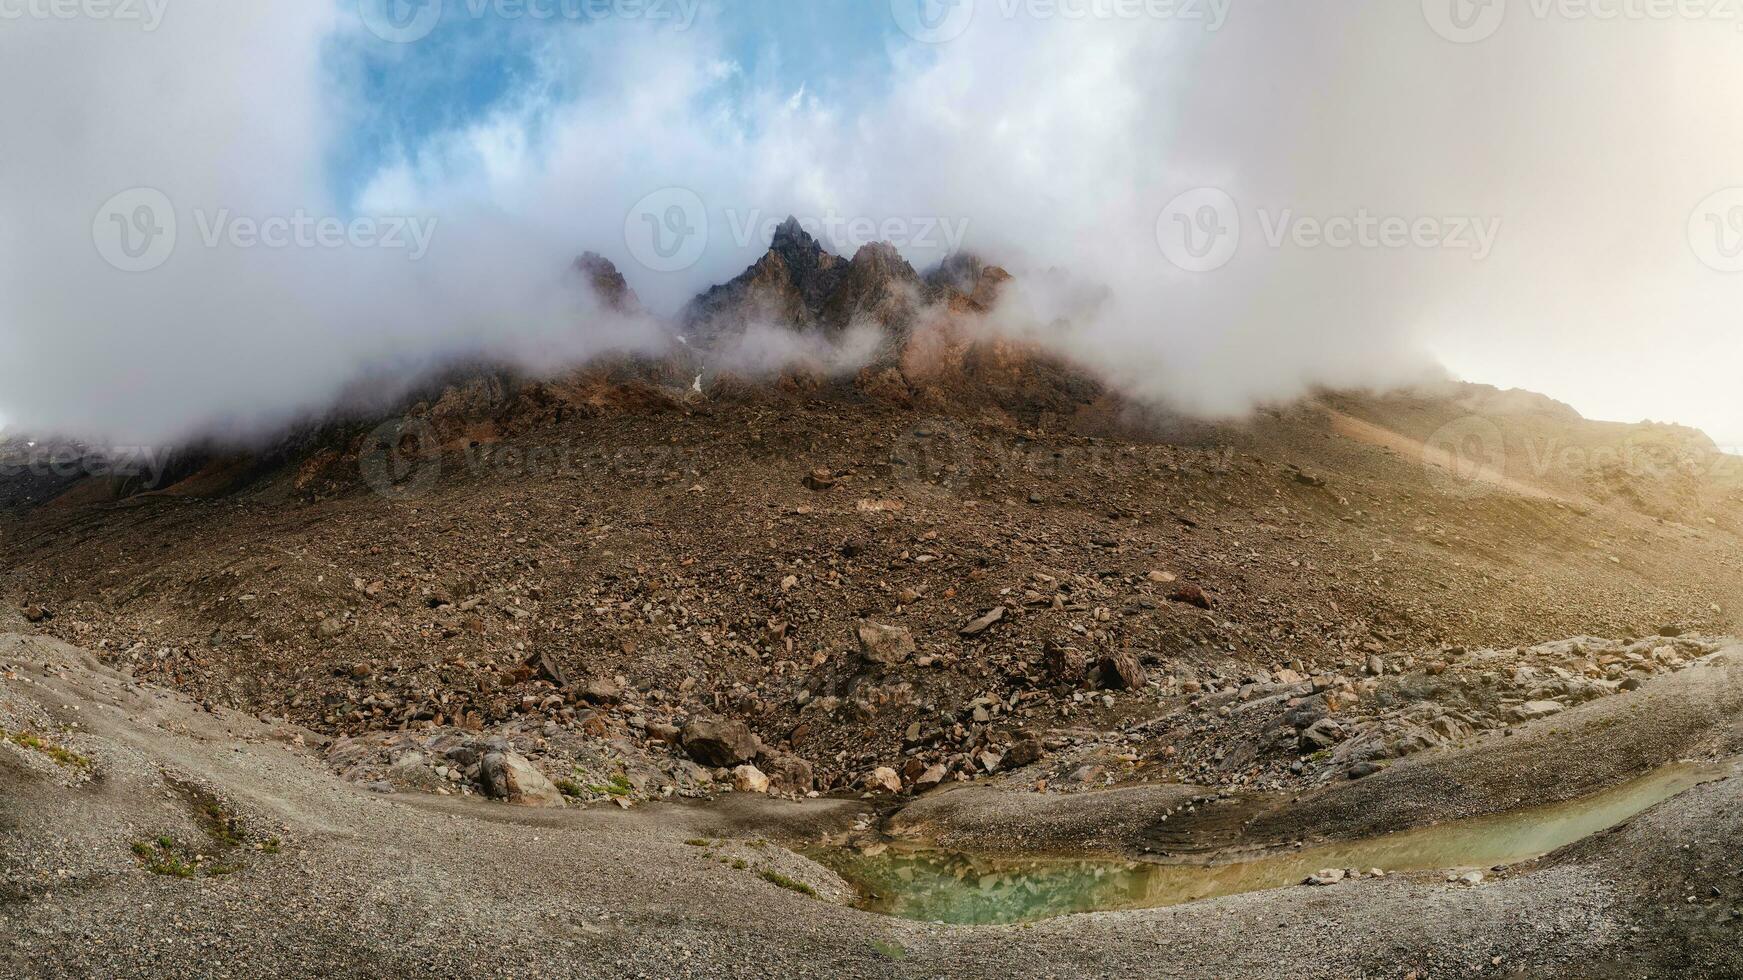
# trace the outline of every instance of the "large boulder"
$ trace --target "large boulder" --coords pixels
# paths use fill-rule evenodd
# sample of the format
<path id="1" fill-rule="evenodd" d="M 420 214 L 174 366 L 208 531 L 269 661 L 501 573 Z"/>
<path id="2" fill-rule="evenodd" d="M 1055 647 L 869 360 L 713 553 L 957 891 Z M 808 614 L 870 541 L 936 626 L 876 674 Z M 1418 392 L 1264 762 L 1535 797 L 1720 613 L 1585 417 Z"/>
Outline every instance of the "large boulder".
<path id="1" fill-rule="evenodd" d="M 768 776 L 774 790 L 783 792 L 804 793 L 811 791 L 815 783 L 813 769 L 805 759 L 791 753 L 766 751 L 758 757 L 757 764 Z"/>
<path id="2" fill-rule="evenodd" d="M 758 740 L 745 724 L 738 721 L 719 718 L 699 717 L 690 720 L 681 733 L 681 745 L 692 758 L 703 765 L 719 767 L 733 767 L 753 760 L 759 749 Z"/>
<path id="3" fill-rule="evenodd" d="M 862 657 L 869 663 L 889 666 L 904 663 L 916 652 L 916 644 L 910 631 L 906 628 L 879 624 L 868 621 L 863 621 L 858 624 L 856 631 Z"/>
<path id="4" fill-rule="evenodd" d="M 1142 688 L 1147 682 L 1147 675 L 1136 657 L 1132 653 L 1122 651 L 1107 654 L 1100 658 L 1098 666 L 1098 685 L 1109 690 L 1134 690 Z"/>
<path id="5" fill-rule="evenodd" d="M 770 779 L 754 765 L 746 764 L 736 767 L 733 771 L 733 784 L 735 791 L 743 793 L 767 793 L 770 788 Z"/>
<path id="6" fill-rule="evenodd" d="M 1028 736 L 1015 740 L 1005 752 L 1000 765 L 1007 770 L 1020 768 L 1040 761 L 1045 755 L 1045 749 L 1040 739 L 1033 736 Z"/>
<path id="7" fill-rule="evenodd" d="M 878 767 L 863 778 L 863 785 L 869 790 L 877 791 L 879 790 L 890 793 L 899 793 L 902 787 L 900 774 L 895 769 L 888 767 Z"/>
<path id="8" fill-rule="evenodd" d="M 1336 720 L 1329 718 L 1321 718 L 1302 731 L 1298 741 L 1300 750 L 1304 753 L 1313 753 L 1334 748 L 1346 738 L 1342 727 Z"/>
<path id="9" fill-rule="evenodd" d="M 1210 598 L 1201 587 L 1195 584 L 1180 581 L 1168 594 L 1168 600 L 1207 610 L 1213 607 Z"/>
<path id="10" fill-rule="evenodd" d="M 480 761 L 480 780 L 487 795 L 516 805 L 540 807 L 563 806 L 565 802 L 560 791 L 526 758 L 511 752 L 489 752 Z"/>
<path id="11" fill-rule="evenodd" d="M 1512 709 L 1509 715 L 1516 721 L 1524 722 L 1548 717 L 1564 710 L 1565 706 L 1558 702 L 1551 700 L 1539 700 L 1526 702 Z"/>
<path id="12" fill-rule="evenodd" d="M 913 789 L 917 793 L 940 786 L 948 774 L 947 768 L 941 764 L 933 764 L 925 769 L 913 782 Z"/>

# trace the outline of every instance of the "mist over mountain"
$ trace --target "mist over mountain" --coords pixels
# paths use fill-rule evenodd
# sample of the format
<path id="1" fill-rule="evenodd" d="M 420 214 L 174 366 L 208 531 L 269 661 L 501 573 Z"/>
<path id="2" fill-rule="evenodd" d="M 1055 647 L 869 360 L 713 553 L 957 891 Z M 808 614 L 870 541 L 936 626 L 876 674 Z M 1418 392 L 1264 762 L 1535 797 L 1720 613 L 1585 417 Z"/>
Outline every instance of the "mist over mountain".
<path id="1" fill-rule="evenodd" d="M 1743 81 L 1743 12 L 1725 0 L 0 0 L 0 977 L 572 977 L 1743 977 L 1743 453 L 1743 242 L 1743 118 L 1725 106 Z"/>
<path id="2" fill-rule="evenodd" d="M 606 352 L 654 352 L 740 293 L 794 301 L 767 311 L 771 322 L 840 332 L 857 319 L 900 320 L 912 311 L 906 283 L 959 250 L 983 257 L 1014 276 L 989 322 L 1010 336 L 1050 345 L 1137 398 L 1216 417 L 1326 386 L 1383 385 L 1416 377 L 1438 360 L 1465 376 L 1546 390 L 1600 416 L 1671 418 L 1724 431 L 1743 411 L 1724 375 L 1740 284 L 1699 260 L 1690 214 L 1730 183 L 1743 132 L 1696 96 L 1737 75 L 1730 30 L 1698 21 L 1598 24 L 1519 15 L 1478 44 L 1449 42 L 1415 5 L 1263 3 L 1228 11 L 1225 21 L 1036 18 L 1024 5 L 982 4 L 961 34 L 930 44 L 900 32 L 835 36 L 815 17 L 820 50 L 856 53 L 795 80 L 777 69 L 801 52 L 735 48 L 730 12 L 708 8 L 691 24 L 617 17 L 581 22 L 490 21 L 454 3 L 424 39 L 386 42 L 347 4 L 186 1 L 155 25 L 91 18 L 21 20 L 0 37 L 7 180 L 0 184 L 0 415 L 17 428 L 119 442 L 251 437 L 326 407 L 361 378 L 402 377 L 479 355 L 552 371 Z M 647 208 L 677 188 L 698 206 L 680 263 L 636 253 Z M 584 249 L 611 259 L 646 306 L 622 310 L 576 287 L 568 265 Z M 790 213 L 839 261 L 804 255 L 784 232 L 768 265 L 766 228 Z M 173 220 L 173 248 L 147 271 L 103 247 L 160 248 Z M 1617 130 L 1636 133 L 1626 153 L 1600 152 Z M 777 361 L 789 351 L 773 341 L 740 352 Z M 514 52 L 467 74 L 481 48 Z M 1671 372 L 1679 385 L 1638 384 L 1640 374 Z"/>

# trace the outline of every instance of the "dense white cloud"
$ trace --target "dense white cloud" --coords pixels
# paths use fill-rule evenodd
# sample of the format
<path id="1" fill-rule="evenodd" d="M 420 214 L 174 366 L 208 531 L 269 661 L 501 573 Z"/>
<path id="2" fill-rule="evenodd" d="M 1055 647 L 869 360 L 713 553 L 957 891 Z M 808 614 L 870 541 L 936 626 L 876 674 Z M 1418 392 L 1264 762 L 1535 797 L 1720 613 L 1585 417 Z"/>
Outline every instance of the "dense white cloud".
<path id="1" fill-rule="evenodd" d="M 766 222 L 784 215 L 896 222 L 917 265 L 943 257 L 923 225 L 966 226 L 966 244 L 1020 274 L 1000 322 L 1059 344 L 1139 393 L 1205 412 L 1231 412 L 1320 384 L 1378 383 L 1411 376 L 1435 353 L 1469 376 L 1544 389 L 1598 415 L 1681 419 L 1743 442 L 1743 396 L 1725 373 L 1743 352 L 1734 323 L 1743 281 L 1702 264 L 1728 255 L 1690 242 L 1690 214 L 1708 195 L 1743 181 L 1743 126 L 1719 110 L 1739 78 L 1732 25 L 1698 21 L 1569 23 L 1514 9 L 1493 37 L 1463 45 L 1437 35 L 1417 3 L 1236 3 L 1218 31 L 1192 19 L 1036 18 L 1025 4 L 981 0 L 968 27 L 946 44 L 891 47 L 895 68 L 883 87 L 778 84 L 735 59 L 711 15 L 686 32 L 634 21 L 542 29 L 529 74 L 486 115 L 434 134 L 374 175 L 358 202 L 332 200 L 330 164 L 347 122 L 368 115 L 334 63 L 361 32 L 350 4 L 175 0 L 156 32 L 85 21 L 7 23 L 0 33 L 0 176 L 0 410 L 19 425 L 130 439 L 172 439 L 199 430 L 246 431 L 321 405 L 358 373 L 480 348 L 546 364 L 654 336 L 653 324 L 601 318 L 562 278 L 570 257 L 588 247 L 608 254 L 655 309 L 666 311 L 755 258 Z M 400 214 L 438 221 L 427 258 L 383 248 L 205 248 L 199 226 L 224 208 L 230 216 Z M 92 219 L 111 194 L 139 185 L 163 190 L 180 217 L 175 254 L 153 272 L 117 272 L 92 247 Z M 694 263 L 669 272 L 640 265 L 624 234 L 635 203 L 667 186 L 689 189 L 707 206 L 708 246 Z M 1182 251 L 1239 221 L 1239 249 Z"/>

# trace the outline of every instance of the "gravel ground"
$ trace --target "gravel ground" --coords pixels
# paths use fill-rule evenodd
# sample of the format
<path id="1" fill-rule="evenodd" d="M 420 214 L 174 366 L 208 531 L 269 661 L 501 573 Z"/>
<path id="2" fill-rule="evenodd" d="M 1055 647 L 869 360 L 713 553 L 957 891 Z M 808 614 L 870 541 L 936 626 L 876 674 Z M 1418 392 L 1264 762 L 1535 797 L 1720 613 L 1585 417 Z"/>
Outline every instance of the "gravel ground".
<path id="1" fill-rule="evenodd" d="M 930 794 L 891 817 L 886 828 L 900 836 L 928 840 L 952 849 L 1134 856 L 1151 850 L 1198 851 L 1238 844 L 1246 847 L 1368 837 L 1435 823 L 1561 802 L 1593 794 L 1678 760 L 1722 758 L 1743 753 L 1743 652 L 1734 648 L 1703 659 L 1679 673 L 1661 676 L 1635 692 L 1586 703 L 1544 720 L 1496 731 L 1404 759 L 1360 781 L 1337 779 L 1305 793 L 1243 793 L 1175 785 L 1134 786 L 1097 793 L 1036 794 L 1013 779 L 1003 786 L 976 784 Z"/>
<path id="2" fill-rule="evenodd" d="M 1743 866 L 1743 780 L 1707 784 L 1523 873 L 1472 889 L 1421 876 L 1251 894 L 1168 909 L 1075 916 L 1024 927 L 951 928 L 885 919 L 846 907 L 840 880 L 773 844 L 846 828 L 864 812 L 855 801 L 764 801 L 531 811 L 459 798 L 379 796 L 338 781 L 297 742 L 298 733 L 131 682 L 81 651 L 47 639 L 0 636 L 0 728 L 38 733 L 41 746 L 0 745 L 0 975 L 25 977 L 590 976 L 1157 976 L 1324 977 L 1384 976 L 1739 975 L 1736 869 Z M 194 864 L 191 878 L 150 872 L 168 857 L 159 836 Z M 816 898 L 768 881 L 765 870 L 811 887 Z M 1692 706 L 1686 697 L 1653 707 L 1656 715 Z M 1704 714 L 1708 731 L 1733 724 Z"/>

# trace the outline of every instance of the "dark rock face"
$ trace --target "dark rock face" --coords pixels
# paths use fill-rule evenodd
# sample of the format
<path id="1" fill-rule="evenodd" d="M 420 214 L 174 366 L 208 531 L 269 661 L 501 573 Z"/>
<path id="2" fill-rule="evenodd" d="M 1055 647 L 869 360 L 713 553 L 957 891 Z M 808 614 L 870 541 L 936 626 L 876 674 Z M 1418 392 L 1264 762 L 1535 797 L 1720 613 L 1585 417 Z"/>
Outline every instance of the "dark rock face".
<path id="1" fill-rule="evenodd" d="M 1007 770 L 1021 768 L 1039 761 L 1047 754 L 1039 738 L 1028 736 L 1014 741 L 1001 759 L 1001 767 Z"/>
<path id="2" fill-rule="evenodd" d="M 1117 652 L 1104 655 L 1099 662 L 1099 683 L 1101 687 L 1111 690 L 1133 690 L 1141 688 L 1147 683 L 1147 675 L 1136 657 L 1128 652 Z"/>
<path id="3" fill-rule="evenodd" d="M 972 253 L 958 252 L 946 258 L 936 267 L 928 271 L 923 281 L 927 301 L 945 303 L 958 312 L 986 312 L 995 305 L 1000 287 L 1012 278 L 1008 272 L 999 266 L 988 264 Z"/>
<path id="4" fill-rule="evenodd" d="M 640 310 L 639 298 L 629 286 L 627 281 L 611 261 L 594 252 L 588 251 L 575 260 L 572 270 L 586 281 L 607 308 L 623 312 L 634 312 Z"/>
<path id="5" fill-rule="evenodd" d="M 770 250 L 764 261 L 770 263 L 770 270 L 785 270 L 787 285 L 796 296 L 801 310 L 811 320 L 819 319 L 819 312 L 838 288 L 847 271 L 846 265 L 841 257 L 829 252 L 814 238 L 801 227 L 797 219 L 789 217 L 776 231 L 771 242 Z"/>
<path id="6" fill-rule="evenodd" d="M 834 290 L 845 270 L 845 262 L 828 252 L 791 217 L 777 229 L 768 252 L 742 274 L 725 284 L 713 287 L 693 300 L 682 316 L 687 330 L 705 345 L 743 331 L 752 322 L 763 321 L 805 329 L 817 324 L 823 303 Z"/>
<path id="7" fill-rule="evenodd" d="M 855 322 L 869 320 L 883 326 L 893 339 L 906 335 L 919 306 L 922 285 L 918 273 L 887 243 L 866 244 L 850 261 L 829 251 L 790 217 L 775 232 L 768 252 L 741 275 L 704 293 L 691 303 L 683 317 L 687 330 L 705 345 L 742 332 L 751 323 L 760 321 L 797 329 L 839 333 Z"/>
<path id="8" fill-rule="evenodd" d="M 855 255 L 833 293 L 826 299 L 820 319 L 831 330 L 843 330 L 857 321 L 870 321 L 882 325 L 893 338 L 904 337 L 911 329 L 920 305 L 921 285 L 918 275 L 888 242 L 864 245 Z"/>
<path id="9" fill-rule="evenodd" d="M 525 661 L 525 667 L 532 676 L 546 681 L 560 690 L 569 687 L 569 681 L 566 674 L 557 663 L 544 653 L 536 653 Z"/>

